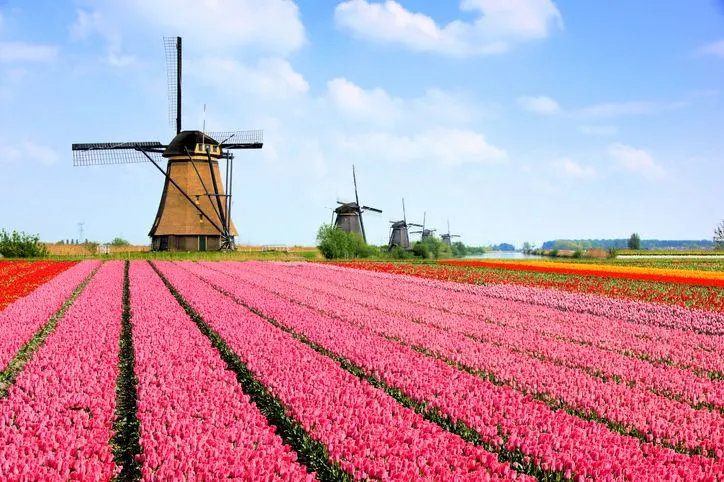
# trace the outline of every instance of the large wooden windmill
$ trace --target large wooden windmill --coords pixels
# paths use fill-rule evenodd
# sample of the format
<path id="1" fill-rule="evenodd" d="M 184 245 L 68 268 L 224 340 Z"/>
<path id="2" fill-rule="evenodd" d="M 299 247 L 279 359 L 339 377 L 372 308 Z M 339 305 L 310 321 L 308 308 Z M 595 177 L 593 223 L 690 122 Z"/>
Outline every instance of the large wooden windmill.
<path id="1" fill-rule="evenodd" d="M 176 136 L 167 144 L 156 142 L 117 142 L 72 144 L 74 166 L 82 166 L 150 162 L 164 175 L 165 181 L 156 216 L 149 232 L 154 250 L 186 251 L 235 250 L 234 238 L 238 233 L 231 219 L 231 208 L 234 149 L 260 149 L 264 146 L 262 130 L 218 132 L 207 132 L 195 130 L 181 130 L 182 110 L 182 37 L 164 37 L 169 90 L 169 120 L 175 122 Z M 225 159 L 225 193 L 219 165 L 221 159 Z M 165 170 L 160 166 L 164 158 L 167 162 Z"/>
<path id="2" fill-rule="evenodd" d="M 409 226 L 413 226 L 423 228 L 423 225 L 415 223 L 408 223 L 406 220 L 406 216 L 404 198 L 402 198 L 403 219 L 399 221 L 391 221 L 391 227 L 390 237 L 388 243 L 388 249 L 391 249 L 396 246 L 405 249 L 409 249 L 410 245 L 408 229 Z"/>
<path id="3" fill-rule="evenodd" d="M 360 206 L 357 185 L 355 169 L 353 164 L 353 178 L 355 193 L 355 201 L 347 203 L 336 201 L 340 205 L 333 211 L 336 214 L 335 225 L 346 232 L 353 232 L 358 234 L 367 242 L 362 216 L 362 212 L 367 211 L 382 213 L 382 210 L 367 206 Z"/>

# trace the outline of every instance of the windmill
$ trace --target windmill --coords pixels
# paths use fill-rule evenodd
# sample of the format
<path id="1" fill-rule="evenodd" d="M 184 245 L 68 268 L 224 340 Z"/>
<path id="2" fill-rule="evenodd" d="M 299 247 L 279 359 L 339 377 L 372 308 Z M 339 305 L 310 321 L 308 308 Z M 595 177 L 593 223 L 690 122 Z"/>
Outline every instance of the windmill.
<path id="1" fill-rule="evenodd" d="M 367 211 L 382 213 L 382 210 L 364 205 L 360 207 L 357 185 L 355 168 L 353 164 L 353 179 L 355 191 L 355 202 L 344 203 L 339 201 L 336 202 L 341 205 L 334 210 L 335 215 L 336 213 L 335 225 L 346 232 L 353 232 L 359 234 L 363 239 L 366 244 L 367 240 L 362 217 L 362 212 Z"/>
<path id="2" fill-rule="evenodd" d="M 441 234 L 442 241 L 449 246 L 451 246 L 452 242 L 451 243 L 451 238 L 456 237 L 460 237 L 460 235 L 455 234 L 451 234 L 450 232 L 449 219 L 447 222 L 447 233 L 443 234 Z"/>
<path id="3" fill-rule="evenodd" d="M 88 166 L 145 162 L 150 162 L 164 175 L 165 181 L 156 215 L 149 233 L 154 250 L 188 251 L 235 250 L 235 237 L 238 233 L 231 219 L 231 208 L 234 149 L 260 149 L 264 146 L 262 130 L 218 132 L 207 132 L 195 130 L 182 130 L 181 124 L 182 116 L 182 37 L 164 37 L 169 91 L 169 119 L 172 124 L 175 120 L 176 135 L 167 145 L 157 141 L 72 144 L 73 166 Z M 222 185 L 219 163 L 221 159 L 225 160 L 225 181 Z M 164 159 L 168 160 L 165 171 L 160 165 Z M 224 183 L 229 191 L 224 191 Z"/>
<path id="4" fill-rule="evenodd" d="M 404 198 L 402 198 L 403 220 L 399 221 L 391 221 L 391 231 L 387 249 L 392 249 L 395 245 L 403 249 L 410 249 L 408 226 L 423 227 L 423 225 L 414 223 L 407 223 L 406 216 Z"/>
<path id="5" fill-rule="evenodd" d="M 423 241 L 432 236 L 436 229 L 426 229 L 425 226 L 426 216 L 426 212 L 424 212 L 423 215 L 423 223 L 420 231 L 414 231 L 409 233 L 412 234 L 421 234 L 421 241 Z M 418 226 L 420 225 L 415 225 Z"/>

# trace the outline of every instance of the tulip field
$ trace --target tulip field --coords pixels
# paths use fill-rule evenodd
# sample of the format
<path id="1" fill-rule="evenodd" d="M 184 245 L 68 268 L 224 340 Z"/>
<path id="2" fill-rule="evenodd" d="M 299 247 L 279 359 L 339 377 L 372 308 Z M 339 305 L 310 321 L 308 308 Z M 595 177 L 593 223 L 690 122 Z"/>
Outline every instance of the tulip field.
<path id="1" fill-rule="evenodd" d="M 670 279 L 653 279 L 646 269 L 549 266 L 558 273 L 509 269 L 490 265 L 493 275 L 475 266 L 368 263 L 161 261 L 84 261 L 78 262 L 0 262 L 0 332 L 0 480 L 232 480 L 339 481 L 365 480 L 434 481 L 541 480 L 724 481 L 724 310 L 705 301 L 724 303 L 723 275 L 716 272 L 669 273 Z M 655 283 L 664 300 L 637 296 L 643 283 Z M 582 281 L 576 289 L 564 287 L 577 277 L 598 277 L 607 281 Z M 630 288 L 608 292 L 615 283 Z"/>

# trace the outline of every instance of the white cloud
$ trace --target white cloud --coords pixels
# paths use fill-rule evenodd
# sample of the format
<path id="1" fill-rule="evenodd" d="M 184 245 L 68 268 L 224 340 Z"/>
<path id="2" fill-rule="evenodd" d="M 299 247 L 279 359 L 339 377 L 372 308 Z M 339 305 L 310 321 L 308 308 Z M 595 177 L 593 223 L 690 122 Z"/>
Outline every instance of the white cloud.
<path id="1" fill-rule="evenodd" d="M 46 62 L 54 60 L 57 56 L 58 46 L 49 45 L 31 44 L 23 42 L 0 42 L 0 62 L 20 62 L 27 61 Z"/>
<path id="2" fill-rule="evenodd" d="M 610 136 L 618 134 L 618 127 L 611 125 L 584 125 L 579 127 L 579 131 L 584 134 L 594 136 Z"/>
<path id="3" fill-rule="evenodd" d="M 689 104 L 686 102 L 663 102 L 641 101 L 631 101 L 633 102 L 605 103 L 595 104 L 579 110 L 577 114 L 584 117 L 605 118 L 640 115 L 650 114 L 662 111 L 684 107 Z"/>
<path id="4" fill-rule="evenodd" d="M 16 162 L 22 162 L 26 160 L 35 161 L 47 166 L 57 163 L 58 159 L 58 155 L 54 149 L 34 143 L 30 141 L 13 141 L 11 142 L 0 142 L 0 161 L 15 163 Z"/>
<path id="5" fill-rule="evenodd" d="M 666 172 L 664 168 L 656 163 L 653 157 L 650 153 L 643 149 L 633 147 L 619 143 L 614 143 L 609 146 L 608 151 L 609 155 L 613 158 L 616 163 L 616 168 L 640 175 L 650 180 L 660 179 L 666 176 Z"/>
<path id="6" fill-rule="evenodd" d="M 309 89 L 309 85 L 302 75 L 296 72 L 286 60 L 279 58 L 264 58 L 260 60 L 252 67 L 234 59 L 208 58 L 187 62 L 189 73 L 200 77 L 208 84 L 227 91 L 227 95 L 238 95 L 239 92 L 252 94 L 267 99 L 285 100 L 306 93 Z"/>
<path id="7" fill-rule="evenodd" d="M 164 28 L 183 33 L 184 38 L 203 48 L 233 49 L 242 46 L 254 45 L 274 54 L 285 55 L 302 47 L 306 41 L 304 27 L 301 21 L 298 7 L 295 2 L 287 0 L 135 0 L 122 4 L 145 19 Z"/>
<path id="8" fill-rule="evenodd" d="M 124 67 L 134 64 L 136 60 L 133 56 L 121 54 L 122 42 L 122 38 L 117 29 L 105 20 L 105 16 L 99 11 L 91 12 L 87 12 L 83 10 L 76 10 L 76 19 L 69 29 L 71 39 L 77 41 L 84 40 L 94 35 L 98 35 L 106 39 L 108 44 L 106 53 L 105 62 L 114 67 Z"/>
<path id="9" fill-rule="evenodd" d="M 466 163 L 492 163 L 506 160 L 508 155 L 506 151 L 489 143 L 481 133 L 472 130 L 443 127 L 431 127 L 411 135 L 396 134 L 388 132 L 374 132 L 344 136 L 338 140 L 338 147 L 342 151 L 360 158 L 371 158 L 394 162 L 407 162 L 421 160 L 430 160 L 446 166 L 455 166 Z"/>
<path id="10" fill-rule="evenodd" d="M 724 40 L 720 40 L 715 42 L 710 43 L 701 47 L 698 51 L 701 55 L 709 55 L 724 58 Z"/>
<path id="11" fill-rule="evenodd" d="M 345 78 L 335 78 L 327 83 L 327 98 L 332 104 L 345 118 L 357 121 L 373 123 L 379 126 L 392 126 L 404 123 L 417 125 L 421 122 L 433 122 L 437 124 L 468 124 L 480 113 L 471 109 L 470 102 L 465 95 L 449 92 L 436 88 L 430 88 L 420 97 L 405 99 L 393 96 L 383 89 L 378 87 L 366 90 Z"/>
<path id="12" fill-rule="evenodd" d="M 385 43 L 397 43 L 416 51 L 432 52 L 452 56 L 463 56 L 505 53 L 517 42 L 546 38 L 554 28 L 564 28 L 561 15 L 552 0 L 462 0 L 459 8 L 464 12 L 474 12 L 480 15 L 472 22 L 456 20 L 439 27 L 433 18 L 422 13 L 411 12 L 395 1 L 388 0 L 383 3 L 369 2 L 365 0 L 348 0 L 337 5 L 335 9 L 335 20 L 338 27 L 352 31 L 359 38 Z"/>
<path id="13" fill-rule="evenodd" d="M 559 113 L 561 109 L 558 103 L 552 98 L 545 96 L 522 96 L 518 98 L 519 105 L 524 109 L 542 115 L 551 115 Z"/>
<path id="14" fill-rule="evenodd" d="M 592 180 L 597 178 L 597 171 L 592 167 L 588 166 L 584 166 L 570 158 L 564 157 L 553 162 L 553 166 L 561 172 L 571 177 L 578 179 Z"/>

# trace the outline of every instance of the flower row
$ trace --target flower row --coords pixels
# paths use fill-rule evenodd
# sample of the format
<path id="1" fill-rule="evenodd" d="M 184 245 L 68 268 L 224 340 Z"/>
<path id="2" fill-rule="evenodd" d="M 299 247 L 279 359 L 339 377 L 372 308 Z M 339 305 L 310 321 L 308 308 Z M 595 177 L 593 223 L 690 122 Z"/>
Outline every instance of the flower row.
<path id="1" fill-rule="evenodd" d="M 167 262 L 158 262 L 159 268 L 185 299 L 226 342 L 256 375 L 261 382 L 288 408 L 290 415 L 302 425 L 312 438 L 327 446 L 330 458 L 356 479 L 377 478 L 400 480 L 497 480 L 504 478 L 528 478 L 512 471 L 509 465 L 500 463 L 495 455 L 471 444 L 427 421 L 413 411 L 400 405 L 390 396 L 347 372 L 329 358 L 323 356 L 229 299 L 177 265 Z"/>
<path id="2" fill-rule="evenodd" d="M 0 401 L 0 473 L 5 478 L 16 480 L 111 480 L 118 472 L 109 445 L 114 414 L 120 327 L 122 311 L 123 262 L 106 262 L 99 270 L 32 358 L 9 389 L 8 396 Z"/>
<path id="3" fill-rule="evenodd" d="M 491 344 L 476 342 L 461 334 L 422 324 L 353 303 L 340 303 L 339 299 L 322 296 L 309 289 L 291 289 L 281 284 L 286 293 L 293 292 L 293 298 L 316 307 L 325 312 L 351 321 L 385 336 L 402 340 L 472 369 L 487 373 L 500 381 L 524 392 L 552 399 L 576 410 L 603 418 L 627 431 L 637 431 L 643 433 L 652 441 L 693 450 L 702 450 L 716 454 L 724 454 L 724 418 L 717 412 L 697 410 L 686 404 L 660 396 L 639 388 L 604 380 L 581 371 L 526 356 Z M 247 278 L 252 282 L 263 283 L 264 277 L 255 272 Z M 279 285 L 278 280 L 267 277 L 266 286 Z M 236 267 L 226 266 L 225 269 L 238 272 L 244 268 Z"/>
<path id="4" fill-rule="evenodd" d="M 43 261 L 30 262 L 18 261 L 7 261 L 0 263 L 0 312 L 16 300 L 28 294 L 49 280 L 76 264 L 76 262 L 65 262 Z"/>
<path id="5" fill-rule="evenodd" d="M 496 446 L 499 451 L 517 451 L 543 469 L 562 472 L 566 475 L 601 478 L 619 478 L 634 477 L 638 480 L 659 480 L 674 475 L 688 480 L 699 479 L 724 469 L 721 464 L 699 456 L 691 457 L 620 435 L 599 424 L 590 423 L 561 411 L 553 411 L 545 404 L 525 396 L 509 387 L 495 385 L 489 381 L 455 369 L 447 364 L 323 314 L 312 307 L 305 307 L 271 293 L 270 289 L 281 289 L 277 283 L 263 289 L 250 282 L 194 264 L 187 268 L 212 283 L 223 287 L 238 299 L 316 343 L 356 364 L 393 387 L 402 390 L 406 395 L 474 428 L 488 445 Z"/>
<path id="6" fill-rule="evenodd" d="M 17 353 L 49 319 L 53 314 L 57 312 L 77 287 L 101 263 L 97 261 L 84 261 L 63 272 L 53 279 L 44 284 L 28 295 L 19 299 L 0 312 L 0 365 L 0 371 L 4 370 L 7 365 Z"/>
<path id="7" fill-rule="evenodd" d="M 474 316 L 460 314 L 460 307 L 467 307 L 474 299 L 468 293 L 445 292 L 445 304 L 449 309 L 445 311 L 436 308 L 437 300 L 433 289 L 412 284 L 400 289 L 400 284 L 382 280 L 377 283 L 363 283 L 364 273 L 351 273 L 350 286 L 339 285 L 338 280 L 346 274 L 335 270 L 333 279 L 315 266 L 300 265 L 294 272 L 288 274 L 284 281 L 304 285 L 314 279 L 314 286 L 321 294 L 364 305 L 370 308 L 467 335 L 476 339 L 574 368 L 579 368 L 602 377 L 615 377 L 656 392 L 662 392 L 693 405 L 706 404 L 724 408 L 724 385 L 681 368 L 663 365 L 654 365 L 640 358 L 634 358 L 597 347 L 568 343 L 573 336 L 564 330 L 558 333 L 564 338 L 530 336 L 530 332 L 540 320 L 567 319 L 567 326 L 582 326 L 589 316 L 574 312 L 564 315 L 557 310 L 488 298 L 477 306 L 484 308 Z M 706 354 L 716 362 L 724 362 L 723 353 L 716 351 L 705 351 L 697 347 L 696 354 Z M 610 320 L 598 319 L 598 326 L 611 324 Z M 722 366 L 718 363 L 714 365 L 717 370 Z M 640 326 L 627 323 L 633 328 Z"/>
<path id="8" fill-rule="evenodd" d="M 133 262 L 130 267 L 130 291 L 135 359 L 135 371 L 138 381 L 137 416 L 141 426 L 140 440 L 143 478 L 147 480 L 210 480 L 230 479 L 253 480 L 315 480 L 296 460 L 296 454 L 283 444 L 267 421 L 242 390 L 233 373 L 227 369 L 218 353 L 166 288 L 163 282 L 147 263 Z"/>
<path id="9" fill-rule="evenodd" d="M 473 284 L 515 284 L 540 288 L 549 288 L 576 293 L 585 293 L 617 298 L 665 304 L 702 309 L 707 311 L 724 312 L 724 292 L 723 288 L 649 281 L 627 280 L 614 278 L 546 273 L 489 268 L 474 268 L 435 264 L 364 262 L 336 262 L 333 264 L 370 271 L 409 275 L 422 278 Z"/>

